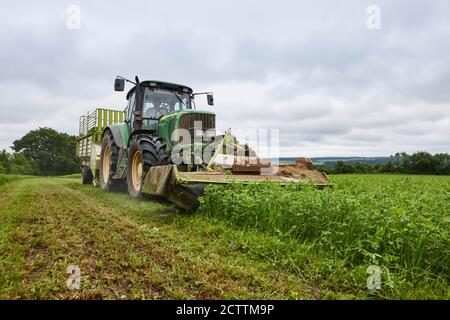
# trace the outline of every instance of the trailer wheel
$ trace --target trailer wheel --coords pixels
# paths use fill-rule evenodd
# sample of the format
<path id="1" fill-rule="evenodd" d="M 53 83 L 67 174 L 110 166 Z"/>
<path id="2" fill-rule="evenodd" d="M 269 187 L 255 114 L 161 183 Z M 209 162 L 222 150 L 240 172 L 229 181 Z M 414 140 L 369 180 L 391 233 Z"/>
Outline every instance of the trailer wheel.
<path id="1" fill-rule="evenodd" d="M 93 181 L 93 176 L 92 172 L 90 168 L 86 166 L 84 166 L 82 167 L 81 176 L 81 183 L 84 184 L 91 184 Z"/>
<path id="2" fill-rule="evenodd" d="M 130 142 L 128 153 L 127 174 L 127 180 L 128 192 L 132 198 L 140 198 L 142 187 L 145 178 L 151 166 L 156 166 L 163 165 L 168 163 L 168 155 L 165 154 L 166 146 L 162 138 L 145 135 L 140 135 L 133 138 Z"/>
<path id="3" fill-rule="evenodd" d="M 102 141 L 102 146 L 100 155 L 99 178 L 99 182 L 102 189 L 106 191 L 110 191 L 119 185 L 119 182 L 112 179 L 116 172 L 119 153 L 119 148 L 116 143 L 112 134 L 108 130 L 105 134 Z"/>

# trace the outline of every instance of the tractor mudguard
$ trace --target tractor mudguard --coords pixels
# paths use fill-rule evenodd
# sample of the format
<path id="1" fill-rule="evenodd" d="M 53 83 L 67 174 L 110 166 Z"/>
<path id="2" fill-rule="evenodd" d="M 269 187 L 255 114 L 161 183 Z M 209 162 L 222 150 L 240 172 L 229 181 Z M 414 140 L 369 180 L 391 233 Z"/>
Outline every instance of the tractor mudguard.
<path id="1" fill-rule="evenodd" d="M 112 131 L 111 132 L 116 143 L 121 149 L 127 149 L 129 134 L 129 132 L 128 127 L 126 123 L 120 123 L 112 125 L 111 125 L 105 128 L 103 132 L 103 136 L 106 131 L 107 130 Z"/>

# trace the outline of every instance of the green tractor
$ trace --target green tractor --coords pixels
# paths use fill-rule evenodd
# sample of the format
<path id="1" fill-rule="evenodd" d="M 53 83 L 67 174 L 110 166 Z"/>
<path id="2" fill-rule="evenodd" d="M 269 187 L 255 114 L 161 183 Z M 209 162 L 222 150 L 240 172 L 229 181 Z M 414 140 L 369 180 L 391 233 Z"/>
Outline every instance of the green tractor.
<path id="1" fill-rule="evenodd" d="M 121 123 L 111 124 L 104 129 L 102 136 L 102 144 L 100 156 L 99 183 L 102 189 L 109 190 L 118 187 L 126 181 L 127 189 L 130 196 L 136 198 L 141 195 L 144 179 L 151 167 L 171 164 L 171 152 L 174 146 L 179 143 L 179 136 L 173 133 L 178 129 L 184 129 L 194 134 L 194 121 L 201 121 L 203 131 L 215 132 L 215 114 L 211 112 L 199 111 L 193 108 L 193 100 L 196 94 L 189 87 L 172 83 L 157 81 L 141 81 L 136 77 L 134 85 L 128 92 L 126 96 L 128 102 L 125 111 L 125 121 Z M 124 91 L 125 81 L 132 82 L 119 76 L 114 85 L 116 91 Z M 213 106 L 213 97 L 211 93 L 206 93 L 208 100 L 208 104 Z M 193 170 L 193 166 L 186 167 L 187 171 Z M 205 144 L 209 142 L 202 139 L 201 143 Z M 184 143 L 191 144 L 191 140 Z M 214 139 L 214 134 L 210 135 Z"/>
<path id="2" fill-rule="evenodd" d="M 163 197 L 183 208 L 189 210 L 198 206 L 197 198 L 203 193 L 205 186 L 212 183 L 221 184 L 239 181 L 246 183 L 256 183 L 268 180 L 284 183 L 305 180 L 299 177 L 276 175 L 261 175 L 261 171 L 271 166 L 270 162 L 261 160 L 247 145 L 240 145 L 230 133 L 216 136 L 215 123 L 215 114 L 211 112 L 195 110 L 194 96 L 206 94 L 208 105 L 213 105 L 213 96 L 211 92 L 194 93 L 190 87 L 173 83 L 158 81 L 139 81 L 138 77 L 133 81 L 117 76 L 114 85 L 115 91 L 124 91 L 126 81 L 134 84 L 126 96 L 128 103 L 124 111 L 99 109 L 80 117 L 80 133 L 77 146 L 78 154 L 81 160 L 82 183 L 98 183 L 105 191 L 126 189 L 131 197 L 138 198 L 143 194 Z M 324 180 L 312 182 L 323 184 Z"/>

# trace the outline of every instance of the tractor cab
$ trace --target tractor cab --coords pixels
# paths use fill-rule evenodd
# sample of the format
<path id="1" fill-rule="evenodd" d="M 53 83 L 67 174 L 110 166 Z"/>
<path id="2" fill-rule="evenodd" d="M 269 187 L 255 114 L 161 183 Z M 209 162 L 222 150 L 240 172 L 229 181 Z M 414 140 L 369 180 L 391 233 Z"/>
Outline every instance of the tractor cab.
<path id="1" fill-rule="evenodd" d="M 169 113 L 177 111 L 192 109 L 192 89 L 182 85 L 152 80 L 140 82 L 136 78 L 135 86 L 129 90 L 126 97 L 128 102 L 125 110 L 126 114 L 126 121 L 129 125 L 131 130 L 147 130 L 153 132 L 157 132 L 159 119 Z M 115 85 L 116 91 L 122 91 L 120 86 Z M 123 79 L 116 79 L 116 82 L 122 80 Z"/>

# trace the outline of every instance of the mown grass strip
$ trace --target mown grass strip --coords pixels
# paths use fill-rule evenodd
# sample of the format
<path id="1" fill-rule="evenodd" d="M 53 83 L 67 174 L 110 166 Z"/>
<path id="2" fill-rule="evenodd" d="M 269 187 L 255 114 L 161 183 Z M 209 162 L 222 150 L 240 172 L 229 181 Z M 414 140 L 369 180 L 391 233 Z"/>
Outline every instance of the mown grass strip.
<path id="1" fill-rule="evenodd" d="M 218 250 L 210 250 L 207 239 L 203 235 L 186 234 L 170 225 L 158 223 L 160 214 L 166 214 L 174 207 L 150 202 L 123 201 L 126 196 L 121 194 L 107 194 L 106 201 L 95 196 L 96 190 L 82 185 L 80 191 L 67 188 L 59 178 L 45 179 L 24 180 L 7 201 L 2 214 L 8 215 L 13 225 L 5 238 L 2 272 L 8 280 L 2 282 L 0 293 L 1 298 L 109 298 L 113 299 L 122 298 L 170 299 L 185 298 L 280 298 L 307 297 L 307 291 L 302 282 L 288 273 L 280 273 L 275 278 L 273 272 L 267 272 L 253 265 L 253 261 L 240 254 L 228 257 L 219 254 Z M 80 267 L 82 275 L 82 291 L 72 291 L 65 287 L 68 275 L 64 272 L 69 264 L 75 264 Z M 14 279 L 13 270 L 19 270 L 21 276 Z M 14 256 L 20 253 L 20 257 L 15 263 Z"/>

